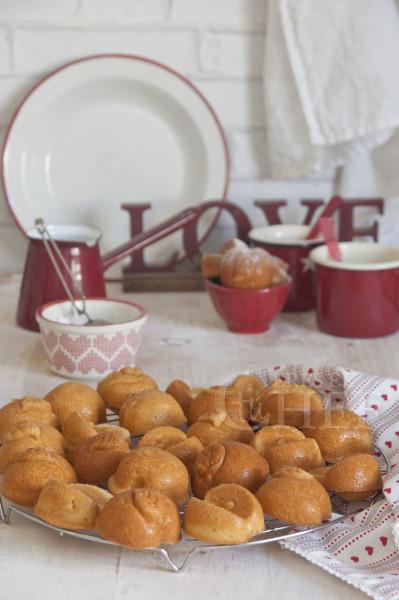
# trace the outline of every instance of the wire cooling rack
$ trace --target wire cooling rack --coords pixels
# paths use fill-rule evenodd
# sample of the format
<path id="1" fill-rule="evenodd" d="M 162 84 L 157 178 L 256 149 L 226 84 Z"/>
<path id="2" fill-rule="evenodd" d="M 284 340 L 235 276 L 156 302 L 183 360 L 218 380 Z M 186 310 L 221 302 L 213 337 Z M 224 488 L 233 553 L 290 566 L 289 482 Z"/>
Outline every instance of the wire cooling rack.
<path id="1" fill-rule="evenodd" d="M 325 522 L 318 526 L 307 528 L 301 528 L 274 520 L 267 519 L 267 528 L 248 542 L 237 545 L 210 545 L 187 536 L 183 533 L 182 540 L 176 544 L 164 545 L 158 548 L 150 548 L 137 551 L 160 556 L 168 569 L 174 572 L 182 572 L 197 553 L 209 551 L 259 546 L 283 541 L 315 532 L 342 521 L 361 510 L 371 506 L 384 497 L 383 493 L 379 492 L 365 502 L 347 503 L 335 495 L 331 497 L 333 512 L 330 520 Z M 0 496 L 0 520 L 9 525 L 13 513 L 56 532 L 61 536 L 68 536 L 91 542 L 103 544 L 110 546 L 119 547 L 119 545 L 102 538 L 94 531 L 82 532 L 77 532 L 59 528 L 48 524 L 35 515 L 31 509 L 9 503 Z M 390 473 L 390 464 L 388 459 L 381 449 L 376 448 L 380 455 L 379 459 L 382 473 Z M 185 509 L 180 509 L 182 515 Z"/>

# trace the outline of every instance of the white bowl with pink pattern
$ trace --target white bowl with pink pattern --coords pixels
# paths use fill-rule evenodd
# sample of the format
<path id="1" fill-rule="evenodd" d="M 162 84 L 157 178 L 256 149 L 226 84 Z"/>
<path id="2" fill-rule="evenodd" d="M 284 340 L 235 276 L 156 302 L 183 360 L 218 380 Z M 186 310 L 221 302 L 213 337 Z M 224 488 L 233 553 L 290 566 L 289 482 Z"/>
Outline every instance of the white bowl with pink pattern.
<path id="1" fill-rule="evenodd" d="M 106 298 L 92 298 L 86 300 L 86 310 L 92 319 L 100 319 L 106 321 L 107 325 L 93 325 L 83 326 L 85 318 L 78 317 L 69 301 L 59 301 L 46 304 L 37 309 L 36 318 L 39 325 L 41 338 L 51 370 L 66 378 L 87 379 L 93 380 L 102 378 L 108 373 L 126 367 L 136 366 L 136 358 L 142 339 L 143 328 L 147 319 L 147 311 L 138 304 L 123 300 Z"/>

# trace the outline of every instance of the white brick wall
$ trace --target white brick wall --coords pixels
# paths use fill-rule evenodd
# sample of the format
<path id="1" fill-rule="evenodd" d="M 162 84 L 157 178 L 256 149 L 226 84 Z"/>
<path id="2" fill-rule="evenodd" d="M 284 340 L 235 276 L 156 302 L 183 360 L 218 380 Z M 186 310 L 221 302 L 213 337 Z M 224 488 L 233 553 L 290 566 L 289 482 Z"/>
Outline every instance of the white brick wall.
<path id="1" fill-rule="evenodd" d="M 0 75 L 3 75 L 9 72 L 11 67 L 11 53 L 10 42 L 7 30 L 4 28 L 0 28 Z"/>
<path id="2" fill-rule="evenodd" d="M 110 23 L 126 22 L 127 20 L 133 23 L 138 23 L 143 22 L 154 23 L 154 21 L 166 19 L 168 17 L 170 9 L 170 0 L 120 0 L 116 1 L 110 0 L 82 0 L 82 14 L 89 20 L 96 22 L 106 21 Z"/>
<path id="3" fill-rule="evenodd" d="M 260 81 L 246 80 L 242 79 L 238 80 L 208 80 L 197 79 L 196 84 L 205 95 L 211 101 L 213 106 L 223 123 L 224 127 L 232 130 L 239 129 L 246 129 L 264 126 L 264 113 L 262 103 L 262 86 Z"/>
<path id="4" fill-rule="evenodd" d="M 174 0 L 172 8 L 172 20 L 177 23 L 190 24 L 195 27 L 199 27 L 208 26 L 214 28 L 233 28 L 241 31 L 247 28 L 252 29 L 262 29 L 265 23 L 266 7 L 266 0 Z"/>
<path id="5" fill-rule="evenodd" d="M 264 35 L 259 33 L 244 33 L 206 32 L 202 37 L 199 51 L 200 53 L 200 62 L 202 70 L 212 76 L 225 77 L 231 77 L 244 79 L 261 76 Z"/>
<path id="6" fill-rule="evenodd" d="M 32 87 L 36 80 L 35 76 L 28 77 L 11 75 L 0 76 L 0 129 L 6 127 L 11 118 L 16 106 L 20 100 Z"/>
<path id="7" fill-rule="evenodd" d="M 172 32 L 164 30 L 140 30 L 136 31 L 124 30 L 113 31 L 105 30 L 98 31 L 92 30 L 48 30 L 24 29 L 15 31 L 14 44 L 14 59 L 16 73 L 36 73 L 40 64 L 41 72 L 50 70 L 61 64 L 85 55 L 116 52 L 121 53 L 142 54 L 154 59 L 161 59 L 165 62 L 184 72 L 194 72 L 197 67 L 197 59 L 195 34 L 190 31 L 184 31 Z"/>
<path id="8" fill-rule="evenodd" d="M 169 64 L 191 78 L 206 95 L 215 108 L 226 131 L 232 159 L 232 182 L 229 193 L 232 198 L 249 205 L 255 196 L 275 197 L 276 184 L 266 180 L 267 171 L 261 80 L 263 49 L 263 33 L 266 15 L 266 0 L 0 0 L 0 144 L 9 120 L 16 105 L 36 81 L 44 74 L 66 62 L 88 54 L 115 52 L 143 54 Z M 0 192 L 0 271 L 12 271 L 21 267 L 25 250 L 25 246 L 11 219 Z M 298 189 L 306 190 L 306 196 L 325 194 L 325 184 L 321 182 L 307 182 L 297 189 L 297 182 L 279 184 L 279 197 L 295 198 L 302 197 Z"/>
<path id="9" fill-rule="evenodd" d="M 26 21 L 31 21 L 36 22 L 40 25 L 47 22 L 56 20 L 69 19 L 73 18 L 78 8 L 79 0 L 0 0 L 0 19 L 5 21 L 8 24 L 13 24 L 17 25 Z"/>

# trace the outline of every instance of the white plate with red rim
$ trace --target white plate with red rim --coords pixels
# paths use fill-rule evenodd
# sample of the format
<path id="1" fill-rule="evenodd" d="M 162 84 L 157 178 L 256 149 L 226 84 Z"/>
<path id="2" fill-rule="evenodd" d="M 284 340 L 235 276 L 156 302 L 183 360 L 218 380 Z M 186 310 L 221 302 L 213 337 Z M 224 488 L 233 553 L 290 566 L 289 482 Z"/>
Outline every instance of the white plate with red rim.
<path id="1" fill-rule="evenodd" d="M 108 251 L 130 237 L 129 214 L 120 208 L 122 203 L 152 203 L 152 208 L 143 215 L 146 229 L 188 206 L 212 199 L 222 199 L 226 197 L 229 174 L 229 159 L 225 137 L 217 116 L 206 99 L 190 81 L 169 67 L 143 57 L 128 55 L 98 55 L 72 62 L 51 73 L 34 87 L 17 109 L 9 125 L 3 149 L 3 180 L 7 201 L 15 220 L 24 233 L 33 227 L 35 218 L 41 217 L 49 224 L 79 223 L 97 227 L 104 232 L 102 246 L 103 251 Z M 148 258 L 165 261 L 169 252 L 182 249 L 181 232 L 148 248 Z M 215 212 L 208 211 L 201 221 L 200 236 L 207 236 L 215 220 Z"/>

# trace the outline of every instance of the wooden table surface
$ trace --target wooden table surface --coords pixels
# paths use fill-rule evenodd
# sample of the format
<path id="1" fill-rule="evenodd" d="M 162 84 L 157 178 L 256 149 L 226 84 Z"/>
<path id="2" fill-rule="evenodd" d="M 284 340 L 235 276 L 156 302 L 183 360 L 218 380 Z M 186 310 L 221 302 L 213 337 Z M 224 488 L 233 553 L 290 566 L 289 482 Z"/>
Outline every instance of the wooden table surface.
<path id="1" fill-rule="evenodd" d="M 359 599 L 367 596 L 297 556 L 275 545 L 249 549 L 223 550 L 196 556 L 184 573 L 176 574 L 166 571 L 159 558 L 64 537 L 15 515 L 9 525 L 0 523 L 0 600 L 75 600 L 116 600 L 136 598 L 143 600 L 190 600 L 244 598 L 278 600 L 302 597 L 308 600 Z M 150 315 L 138 363 L 155 378 L 161 387 L 177 376 L 197 386 L 221 383 L 230 375 L 258 367 L 290 363 L 342 365 L 367 372 L 398 377 L 399 336 L 370 340 L 350 340 L 331 337 L 317 332 L 314 313 L 286 314 L 275 321 L 268 333 L 250 336 L 229 333 L 216 315 L 206 294 L 202 293 L 137 294 L 127 296 L 146 306 Z M 38 335 L 16 328 L 14 320 L 18 291 L 18 279 L 3 277 L 0 283 L 0 334 L 1 404 L 26 394 L 43 395 L 62 380 L 47 369 L 45 358 Z M 120 287 L 113 285 L 108 290 L 110 296 L 123 297 Z"/>

